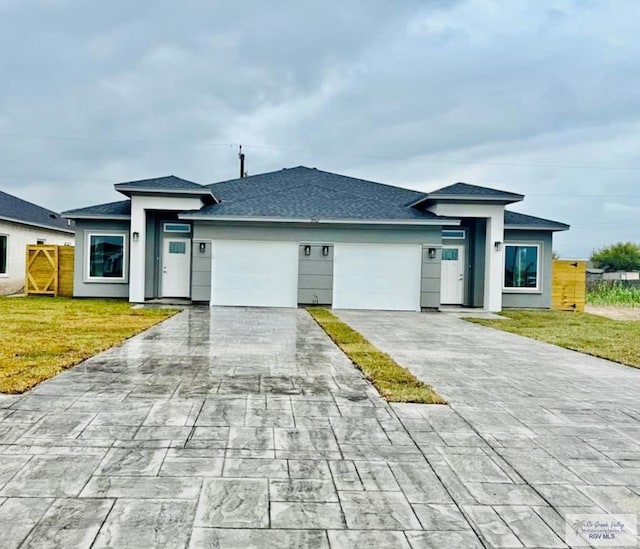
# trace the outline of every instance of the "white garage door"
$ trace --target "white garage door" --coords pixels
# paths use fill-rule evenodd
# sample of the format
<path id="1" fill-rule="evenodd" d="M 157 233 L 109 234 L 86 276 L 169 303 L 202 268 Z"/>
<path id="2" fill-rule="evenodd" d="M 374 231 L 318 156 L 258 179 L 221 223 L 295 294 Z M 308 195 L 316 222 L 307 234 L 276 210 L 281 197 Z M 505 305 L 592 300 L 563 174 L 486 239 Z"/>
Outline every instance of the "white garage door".
<path id="1" fill-rule="evenodd" d="M 355 244 L 335 244 L 334 248 L 334 281 L 333 308 L 339 308 L 394 310 L 420 310 L 421 245 Z"/>
<path id="2" fill-rule="evenodd" d="M 298 244 L 293 242 L 227 241 L 213 241 L 212 275 L 212 305 L 248 306 L 297 307 L 298 249 Z"/>

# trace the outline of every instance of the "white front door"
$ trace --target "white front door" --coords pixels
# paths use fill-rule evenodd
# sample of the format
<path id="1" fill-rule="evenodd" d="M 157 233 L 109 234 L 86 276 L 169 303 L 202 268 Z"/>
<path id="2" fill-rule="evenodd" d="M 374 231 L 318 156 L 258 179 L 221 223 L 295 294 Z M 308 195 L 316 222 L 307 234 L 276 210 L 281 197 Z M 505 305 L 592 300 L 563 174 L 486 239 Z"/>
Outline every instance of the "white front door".
<path id="1" fill-rule="evenodd" d="M 190 269 L 191 241 L 189 238 L 177 237 L 168 237 L 163 239 L 162 270 L 162 279 L 161 281 L 162 297 L 190 297 Z"/>
<path id="2" fill-rule="evenodd" d="M 340 309 L 407 310 L 412 311 L 420 311 L 421 269 L 422 245 L 335 243 L 334 248 L 334 267 L 333 308 Z"/>
<path id="3" fill-rule="evenodd" d="M 464 246 L 443 246 L 442 251 L 441 274 L 441 304 L 450 304 L 461 305 L 464 301 L 464 267 L 465 263 L 464 258 Z"/>

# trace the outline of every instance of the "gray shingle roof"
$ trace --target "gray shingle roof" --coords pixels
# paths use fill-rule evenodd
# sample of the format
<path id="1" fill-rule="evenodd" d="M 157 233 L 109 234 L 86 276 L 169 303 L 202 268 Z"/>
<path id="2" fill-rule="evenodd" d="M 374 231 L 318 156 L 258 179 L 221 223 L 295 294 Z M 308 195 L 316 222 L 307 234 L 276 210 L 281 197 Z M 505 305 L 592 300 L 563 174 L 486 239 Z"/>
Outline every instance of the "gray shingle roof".
<path id="1" fill-rule="evenodd" d="M 120 183 L 115 185 L 116 190 L 123 188 L 139 188 L 146 189 L 169 190 L 175 190 L 202 189 L 202 185 L 196 183 L 185 179 L 180 178 L 174 175 Z"/>
<path id="2" fill-rule="evenodd" d="M 488 199 L 513 201 L 523 198 L 518 194 L 461 183 L 457 183 L 429 194 L 300 166 L 293 168 L 225 181 L 203 186 L 172 176 L 129 183 L 118 184 L 147 189 L 153 184 L 157 190 L 170 191 L 179 187 L 213 193 L 222 202 L 206 206 L 198 211 L 184 212 L 180 217 L 235 218 L 265 218 L 301 220 L 363 220 L 405 221 L 448 220 L 411 206 L 425 201 L 434 196 L 477 196 Z M 99 218 L 121 218 L 130 216 L 131 200 L 115 202 L 66 211 L 63 215 L 70 218 L 94 217 Z M 509 228 L 521 228 L 545 230 L 567 230 L 569 225 L 505 210 L 505 225 Z"/>
<path id="3" fill-rule="evenodd" d="M 16 221 L 30 225 L 39 226 L 74 233 L 73 227 L 68 226 L 66 220 L 62 219 L 58 213 L 52 211 L 4 192 L 0 191 L 0 218 L 8 220 Z"/>
<path id="4" fill-rule="evenodd" d="M 500 200 L 517 201 L 521 200 L 525 197 L 520 194 L 479 186 L 461 182 L 456 183 L 428 193 L 428 198 L 441 198 L 445 197 L 456 198 L 469 198 L 493 200 Z"/>
<path id="5" fill-rule="evenodd" d="M 196 196 L 200 197 L 205 204 L 211 204 L 219 202 L 213 194 L 210 188 L 198 184 L 194 182 L 190 181 L 171 175 L 171 176 L 120 183 L 113 186 L 117 191 L 129 197 L 135 192 L 143 194 L 155 194 L 162 193 L 166 195 L 174 194 L 177 195 Z"/>
<path id="6" fill-rule="evenodd" d="M 504 219 L 505 228 L 513 228 L 524 229 L 560 231 L 569 229 L 570 225 L 555 221 L 545 219 L 507 210 L 505 210 Z"/>
<path id="7" fill-rule="evenodd" d="M 75 209 L 66 211 L 61 214 L 65 217 L 70 218 L 93 217 L 104 218 L 113 217 L 126 217 L 130 216 L 131 210 L 131 201 L 128 200 L 121 201 L 103 204 L 82 208 Z"/>
<path id="8" fill-rule="evenodd" d="M 307 220 L 311 219 L 396 220 L 422 220 L 439 219 L 434 214 L 417 210 L 406 205 L 425 195 L 419 192 L 309 168 L 300 165 L 299 167 L 216 183 L 209 185 L 221 203 L 204 208 L 198 212 L 185 213 L 182 217 L 263 217 Z"/>

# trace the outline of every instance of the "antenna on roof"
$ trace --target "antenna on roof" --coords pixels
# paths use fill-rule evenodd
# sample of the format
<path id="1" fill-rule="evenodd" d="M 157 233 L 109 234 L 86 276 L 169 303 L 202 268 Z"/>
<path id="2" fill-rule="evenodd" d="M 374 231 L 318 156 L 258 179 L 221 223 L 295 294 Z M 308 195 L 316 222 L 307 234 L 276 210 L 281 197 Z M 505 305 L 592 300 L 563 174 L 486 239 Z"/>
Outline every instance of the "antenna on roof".
<path id="1" fill-rule="evenodd" d="M 238 154 L 240 161 L 240 178 L 246 177 L 248 175 L 246 171 L 245 170 L 245 155 L 242 151 L 242 145 L 239 145 L 239 156 Z"/>

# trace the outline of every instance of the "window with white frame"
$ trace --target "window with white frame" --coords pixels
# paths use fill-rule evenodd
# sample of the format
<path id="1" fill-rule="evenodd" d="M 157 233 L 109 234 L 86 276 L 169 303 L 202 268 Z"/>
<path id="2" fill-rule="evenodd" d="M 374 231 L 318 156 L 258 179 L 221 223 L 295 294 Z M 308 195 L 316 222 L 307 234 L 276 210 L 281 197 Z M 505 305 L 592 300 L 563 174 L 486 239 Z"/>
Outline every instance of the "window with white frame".
<path id="1" fill-rule="evenodd" d="M 8 235 L 0 235 L 0 275 L 7 274 L 8 250 Z"/>
<path id="2" fill-rule="evenodd" d="M 504 288 L 508 290 L 540 290 L 540 245 L 527 243 L 506 243 L 504 255 Z"/>
<path id="3" fill-rule="evenodd" d="M 95 280 L 124 281 L 126 278 L 126 233 L 91 233 L 87 235 L 87 254 L 88 268 L 87 272 L 89 280 Z"/>

